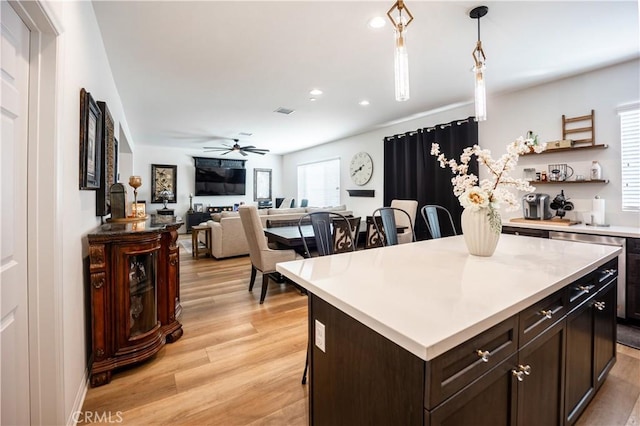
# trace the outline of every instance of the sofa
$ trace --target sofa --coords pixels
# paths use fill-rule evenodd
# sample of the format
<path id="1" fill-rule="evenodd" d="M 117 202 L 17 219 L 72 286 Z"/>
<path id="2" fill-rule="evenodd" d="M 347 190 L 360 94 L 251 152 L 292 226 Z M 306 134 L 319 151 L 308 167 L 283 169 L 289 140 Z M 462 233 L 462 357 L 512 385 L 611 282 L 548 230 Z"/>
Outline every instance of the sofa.
<path id="1" fill-rule="evenodd" d="M 217 259 L 250 254 L 248 244 L 238 212 L 223 212 L 212 214 L 212 219 L 200 225 L 206 225 L 211 227 L 211 241 L 210 254 Z M 267 226 L 267 221 L 288 220 L 298 219 L 307 213 L 315 211 L 335 211 L 344 215 L 353 215 L 352 211 L 347 210 L 345 205 L 321 208 L 316 207 L 296 208 L 281 208 L 259 209 L 258 211 L 263 228 Z"/>

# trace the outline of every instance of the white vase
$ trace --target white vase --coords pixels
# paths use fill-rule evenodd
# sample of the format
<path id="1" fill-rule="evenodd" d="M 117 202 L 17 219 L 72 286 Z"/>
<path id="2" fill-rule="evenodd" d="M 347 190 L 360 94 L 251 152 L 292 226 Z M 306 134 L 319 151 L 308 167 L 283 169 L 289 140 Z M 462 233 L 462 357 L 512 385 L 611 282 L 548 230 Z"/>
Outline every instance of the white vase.
<path id="1" fill-rule="evenodd" d="M 464 209 L 461 218 L 461 225 L 463 234 L 469 253 L 473 255 L 488 257 L 493 255 L 500 237 L 501 227 L 500 214 L 496 211 L 493 212 L 495 219 L 493 227 L 490 220 L 490 209 L 482 209 L 475 211 L 471 209 Z"/>

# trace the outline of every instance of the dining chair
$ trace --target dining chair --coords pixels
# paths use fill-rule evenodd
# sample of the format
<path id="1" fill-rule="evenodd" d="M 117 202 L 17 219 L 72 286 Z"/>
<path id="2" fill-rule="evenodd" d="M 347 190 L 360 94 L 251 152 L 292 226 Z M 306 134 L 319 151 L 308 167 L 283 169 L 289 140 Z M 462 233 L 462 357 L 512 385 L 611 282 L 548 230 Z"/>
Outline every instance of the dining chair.
<path id="1" fill-rule="evenodd" d="M 359 230 L 360 217 L 352 218 L 348 218 L 340 213 L 319 211 L 308 213 L 299 218 L 298 229 L 303 242 L 306 257 L 312 257 L 311 256 L 302 227 L 304 223 L 310 219 L 314 234 L 318 256 L 323 256 L 347 252 L 356 250 L 357 244 L 357 237 Z M 302 384 L 306 384 L 309 361 L 309 342 L 308 342 L 307 353 L 302 380 Z"/>
<path id="2" fill-rule="evenodd" d="M 408 213 L 402 209 L 391 207 L 382 207 L 375 210 L 372 215 L 375 228 L 383 242 L 383 245 L 390 246 L 399 244 L 397 226 L 395 218 L 396 211 L 397 212 L 406 216 L 407 221 L 408 219 L 411 238 L 411 242 L 415 241 L 415 233 Z"/>
<path id="3" fill-rule="evenodd" d="M 337 212 L 318 211 L 308 213 L 300 217 L 298 221 L 298 229 L 303 242 L 305 255 L 311 257 L 310 251 L 303 233 L 302 227 L 310 221 L 314 234 L 314 238 L 316 245 L 316 249 L 319 256 L 329 255 L 347 251 L 354 251 L 357 243 L 357 227 L 355 233 L 349 218 Z"/>
<path id="4" fill-rule="evenodd" d="M 432 239 L 442 238 L 442 234 L 439 217 L 439 212 L 441 212 L 443 217 L 445 213 L 449 220 L 453 235 L 457 235 L 456 229 L 451 215 L 449 211 L 445 208 L 441 206 L 437 205 L 426 205 L 421 208 L 421 214 L 424 220 Z"/>
<path id="5" fill-rule="evenodd" d="M 260 299 L 260 304 L 263 304 L 266 294 L 268 286 L 268 282 L 271 275 L 276 272 L 276 263 L 294 260 L 300 258 L 294 250 L 274 250 L 268 247 L 267 242 L 259 215 L 256 207 L 252 205 L 245 205 L 238 207 L 239 214 L 249 247 L 249 253 L 252 266 L 249 290 L 252 292 L 256 276 L 256 271 L 262 272 L 262 287 Z"/>
<path id="6" fill-rule="evenodd" d="M 415 230 L 415 221 L 418 208 L 418 200 L 394 199 L 391 202 L 390 207 L 398 208 L 405 211 L 408 215 L 408 221 L 407 216 L 399 211 L 394 212 L 396 224 L 400 227 L 405 227 L 407 228 L 398 232 L 398 243 L 401 244 L 407 243 L 415 241 L 409 231 L 411 225 Z"/>

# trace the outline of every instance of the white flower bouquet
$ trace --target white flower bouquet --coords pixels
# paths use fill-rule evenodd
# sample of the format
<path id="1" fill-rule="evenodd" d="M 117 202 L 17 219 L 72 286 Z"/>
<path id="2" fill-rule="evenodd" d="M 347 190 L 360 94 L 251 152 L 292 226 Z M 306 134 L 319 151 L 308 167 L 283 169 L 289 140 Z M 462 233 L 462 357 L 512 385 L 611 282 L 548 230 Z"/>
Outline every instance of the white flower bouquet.
<path id="1" fill-rule="evenodd" d="M 512 177 L 508 174 L 514 170 L 520 155 L 530 152 L 531 146 L 537 154 L 546 148 L 545 144 L 533 145 L 533 140 L 520 137 L 513 142 L 507 145 L 507 153 L 495 161 L 491 156 L 491 152 L 476 145 L 464 149 L 458 162 L 454 159 L 447 159 L 444 154 L 440 152 L 440 146 L 436 143 L 432 144 L 431 154 L 436 156 L 442 168 L 450 167 L 454 175 L 452 181 L 454 195 L 458 197 L 460 204 L 466 209 L 477 211 L 483 209 L 488 209 L 489 220 L 492 228 L 498 232 L 501 226 L 501 220 L 498 211 L 502 204 L 506 204 L 506 210 L 513 211 L 520 207 L 518 200 L 510 189 L 514 188 L 520 191 L 533 192 L 536 188 L 531 186 L 527 180 Z M 469 164 L 473 155 L 475 155 L 479 164 L 483 165 L 488 169 L 489 177 L 480 181 L 477 176 L 468 172 Z"/>

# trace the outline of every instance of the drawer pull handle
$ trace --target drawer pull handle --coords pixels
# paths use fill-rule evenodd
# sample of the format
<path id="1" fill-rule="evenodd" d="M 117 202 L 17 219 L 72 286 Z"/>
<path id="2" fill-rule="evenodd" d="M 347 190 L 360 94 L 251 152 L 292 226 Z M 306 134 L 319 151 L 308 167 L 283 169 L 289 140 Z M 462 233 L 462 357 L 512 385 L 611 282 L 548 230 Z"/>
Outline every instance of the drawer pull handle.
<path id="1" fill-rule="evenodd" d="M 491 355 L 492 354 L 488 351 L 477 350 L 476 353 L 482 360 L 484 362 L 488 362 Z"/>
<path id="2" fill-rule="evenodd" d="M 591 288 L 590 286 L 578 286 L 577 289 L 584 292 L 588 294 Z"/>
<path id="3" fill-rule="evenodd" d="M 524 365 L 519 365 L 517 370 L 515 369 L 512 370 L 512 375 L 516 377 L 518 381 L 522 382 L 523 381 L 525 376 L 527 376 L 531 374 L 531 369 L 530 365 L 522 366 Z"/>
<path id="4" fill-rule="evenodd" d="M 551 319 L 553 315 L 553 311 L 551 310 L 543 310 L 539 313 L 542 315 L 546 318 L 549 319 Z"/>
<path id="5" fill-rule="evenodd" d="M 602 311 L 605 309 L 605 302 L 599 301 L 597 302 L 595 302 L 594 305 L 597 310 Z"/>

